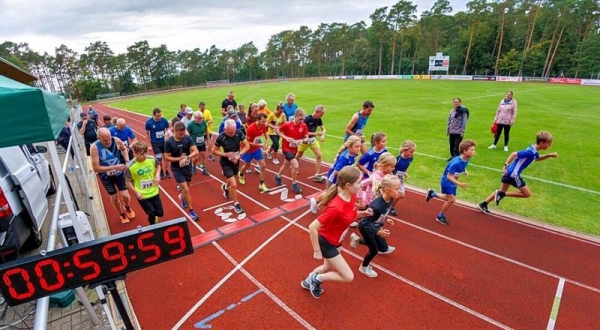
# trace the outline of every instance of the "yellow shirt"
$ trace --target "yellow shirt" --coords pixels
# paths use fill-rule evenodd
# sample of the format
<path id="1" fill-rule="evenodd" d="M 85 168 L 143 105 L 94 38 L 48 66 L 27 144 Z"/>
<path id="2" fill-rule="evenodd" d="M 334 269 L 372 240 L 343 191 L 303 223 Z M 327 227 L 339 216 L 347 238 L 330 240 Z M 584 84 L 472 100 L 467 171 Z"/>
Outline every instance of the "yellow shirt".
<path id="1" fill-rule="evenodd" d="M 263 113 L 267 115 L 267 118 L 272 112 L 268 109 L 269 108 L 265 106 L 262 110 L 260 108 L 258 109 L 256 114 L 259 115 L 257 114 Z"/>
<path id="2" fill-rule="evenodd" d="M 277 127 L 283 125 L 284 122 L 285 124 L 286 118 L 285 113 L 282 112 L 280 116 L 278 118 L 276 112 L 272 112 L 267 118 L 267 124 L 271 124 L 277 126 Z M 275 135 L 274 129 L 270 127 L 268 129 L 268 135 Z"/>
<path id="3" fill-rule="evenodd" d="M 204 111 L 199 110 L 203 115 L 204 121 L 206 121 L 207 125 L 207 131 L 209 135 L 212 133 L 212 126 L 213 118 L 210 111 L 209 110 L 205 108 Z"/>

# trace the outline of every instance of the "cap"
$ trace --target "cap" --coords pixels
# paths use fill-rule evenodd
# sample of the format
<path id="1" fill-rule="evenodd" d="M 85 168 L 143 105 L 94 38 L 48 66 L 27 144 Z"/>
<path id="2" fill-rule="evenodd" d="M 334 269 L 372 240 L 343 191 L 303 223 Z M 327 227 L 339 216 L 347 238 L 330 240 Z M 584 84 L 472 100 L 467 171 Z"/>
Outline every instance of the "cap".
<path id="1" fill-rule="evenodd" d="M 188 114 L 192 114 L 193 112 L 192 108 L 190 107 L 186 107 L 185 109 L 185 113 Z"/>
<path id="2" fill-rule="evenodd" d="M 81 118 L 86 117 L 87 117 L 87 113 L 83 112 L 81 112 L 80 115 Z"/>
<path id="3" fill-rule="evenodd" d="M 230 117 L 237 116 L 237 114 L 235 110 L 228 110 L 227 112 L 227 116 Z"/>

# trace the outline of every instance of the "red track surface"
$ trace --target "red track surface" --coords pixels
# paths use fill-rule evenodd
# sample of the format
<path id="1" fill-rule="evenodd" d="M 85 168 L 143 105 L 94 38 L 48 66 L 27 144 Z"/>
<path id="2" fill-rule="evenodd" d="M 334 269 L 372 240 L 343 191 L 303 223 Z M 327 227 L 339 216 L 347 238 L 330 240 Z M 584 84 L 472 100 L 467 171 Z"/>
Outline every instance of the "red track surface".
<path id="1" fill-rule="evenodd" d="M 355 280 L 349 284 L 324 283 L 324 295 L 318 301 L 299 286 L 301 279 L 321 262 L 313 259 L 307 229 L 314 216 L 308 210 L 307 197 L 324 189 L 324 184 L 313 183 L 307 176 L 313 174 L 313 163 L 301 162 L 302 199 L 289 203 L 280 200 L 279 195 L 259 194 L 257 173 L 248 174 L 239 198 L 249 218 L 229 224 L 213 213 L 217 206 L 227 202 L 221 194 L 220 186 L 223 179 L 218 162 L 207 162 L 211 177 L 198 174 L 194 177 L 191 188 L 195 208 L 201 217 L 197 224 L 188 219 L 196 250 L 193 255 L 128 274 L 126 281 L 127 289 L 139 322 L 144 329 L 191 328 L 243 328 L 247 329 L 282 328 L 357 328 L 382 329 L 423 328 L 522 328 L 541 329 L 547 327 L 561 277 L 565 282 L 555 327 L 575 329 L 600 329 L 600 282 L 599 243 L 496 215 L 486 215 L 472 208 L 456 205 L 447 214 L 452 224 L 446 228 L 433 220 L 441 205 L 436 199 L 426 204 L 422 193 L 410 191 L 399 205 L 400 213 L 388 242 L 397 248 L 393 254 L 376 256 L 373 264 L 380 276 L 374 280 L 356 272 L 367 249 L 363 246 L 351 251 L 345 243 L 344 256 L 355 272 Z M 130 224 L 122 225 L 101 187 L 108 222 L 113 234 L 147 224 L 145 215 L 136 202 L 132 205 L 138 216 Z M 186 215 L 179 207 L 174 179 L 163 180 L 161 194 L 167 220 Z M 100 113 L 125 118 L 138 137 L 145 141 L 144 123 L 147 117 L 96 105 Z M 268 161 L 267 186 L 274 187 L 273 170 L 279 169 Z M 289 177 L 284 183 L 290 185 Z"/>

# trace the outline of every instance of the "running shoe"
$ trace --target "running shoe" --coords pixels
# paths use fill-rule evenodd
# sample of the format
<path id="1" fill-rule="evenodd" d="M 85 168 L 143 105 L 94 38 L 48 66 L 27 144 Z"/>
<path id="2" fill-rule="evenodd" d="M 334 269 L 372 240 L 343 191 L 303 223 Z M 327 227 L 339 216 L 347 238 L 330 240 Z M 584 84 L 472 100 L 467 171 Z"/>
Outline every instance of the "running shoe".
<path id="1" fill-rule="evenodd" d="M 129 206 L 129 209 L 125 208 L 125 213 L 127 218 L 131 220 L 133 220 L 134 219 L 136 215 L 134 211 Z"/>
<path id="2" fill-rule="evenodd" d="M 245 213 L 244 212 L 244 211 L 239 203 L 237 203 L 234 205 L 234 209 L 237 214 Z"/>
<path id="3" fill-rule="evenodd" d="M 388 249 L 385 251 L 379 251 L 379 254 L 389 254 L 393 252 L 396 248 L 392 246 L 388 246 Z"/>
<path id="4" fill-rule="evenodd" d="M 278 165 L 280 164 L 280 162 L 277 158 L 273 158 L 273 164 Z"/>
<path id="5" fill-rule="evenodd" d="M 120 217 L 119 215 L 122 224 L 129 223 L 130 221 L 125 214 L 126 213 L 122 213 L 121 215 L 120 213 Z"/>
<path id="6" fill-rule="evenodd" d="M 179 194 L 178 197 L 179 198 L 181 207 L 185 209 L 186 207 L 187 209 L 187 204 L 182 194 Z"/>
<path id="7" fill-rule="evenodd" d="M 266 185 L 265 183 L 261 183 L 259 186 L 259 190 L 263 192 L 268 192 L 269 190 L 269 189 Z"/>
<path id="8" fill-rule="evenodd" d="M 279 186 L 283 185 L 281 177 L 279 174 L 276 174 L 275 176 L 275 180 L 278 186 Z"/>
<path id="9" fill-rule="evenodd" d="M 446 217 L 444 216 L 446 215 L 438 215 L 436 218 L 437 221 L 444 225 L 449 225 L 449 223 Z"/>
<path id="10" fill-rule="evenodd" d="M 314 214 L 316 214 L 318 210 L 318 204 L 315 198 L 310 198 L 310 211 Z"/>
<path id="11" fill-rule="evenodd" d="M 360 238 L 356 233 L 352 233 L 350 237 L 350 246 L 355 249 L 357 248 L 359 244 Z"/>
<path id="12" fill-rule="evenodd" d="M 431 199 L 437 196 L 436 195 L 436 194 L 434 190 L 432 189 L 428 189 L 426 198 L 426 202 L 427 202 Z"/>
<path id="13" fill-rule="evenodd" d="M 309 282 L 310 286 L 309 288 L 311 293 L 315 299 L 318 299 L 324 291 L 321 287 L 321 282 L 316 279 L 316 278 L 318 274 L 316 273 L 311 273 L 309 277 Z"/>
<path id="14" fill-rule="evenodd" d="M 240 172 L 239 174 L 238 172 L 238 180 L 240 184 L 245 185 L 246 182 L 245 181 L 244 175 L 243 177 Z"/>
<path id="15" fill-rule="evenodd" d="M 302 190 L 298 184 L 296 183 L 292 183 L 292 188 L 295 193 L 299 194 L 303 191 Z"/>
<path id="16" fill-rule="evenodd" d="M 189 213 L 190 216 L 193 221 L 197 221 L 199 218 L 199 217 L 195 211 L 194 210 L 190 210 Z"/>
<path id="17" fill-rule="evenodd" d="M 172 176 L 170 172 L 168 171 L 166 171 L 166 173 L 165 177 L 168 179 L 172 178 Z"/>
<path id="18" fill-rule="evenodd" d="M 222 184 L 221 187 L 222 191 L 223 189 L 223 194 L 224 198 L 228 199 L 229 197 L 229 192 L 227 187 L 226 184 Z"/>
<path id="19" fill-rule="evenodd" d="M 318 182 L 320 183 L 325 181 L 326 179 L 325 177 L 319 174 L 317 175 L 315 175 L 313 179 L 314 182 Z"/>
<path id="20" fill-rule="evenodd" d="M 494 196 L 494 198 L 496 206 L 498 206 L 500 202 L 504 197 L 505 196 L 505 192 L 499 191 L 501 190 L 496 190 Z"/>
<path id="21" fill-rule="evenodd" d="M 486 203 L 481 203 L 477 205 L 478 209 L 482 211 L 484 213 L 491 213 L 488 208 L 488 207 Z"/>
<path id="22" fill-rule="evenodd" d="M 372 268 L 369 264 L 369 266 L 363 267 L 362 264 L 359 268 L 359 272 L 360 272 L 368 277 L 373 278 L 377 277 L 378 275 Z"/>

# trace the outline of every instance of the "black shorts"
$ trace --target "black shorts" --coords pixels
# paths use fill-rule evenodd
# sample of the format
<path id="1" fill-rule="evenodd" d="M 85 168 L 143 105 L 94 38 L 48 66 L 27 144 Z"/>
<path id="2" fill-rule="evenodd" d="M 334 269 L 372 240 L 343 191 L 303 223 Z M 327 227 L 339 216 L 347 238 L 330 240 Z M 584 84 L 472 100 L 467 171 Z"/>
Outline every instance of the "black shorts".
<path id="1" fill-rule="evenodd" d="M 319 244 L 323 258 L 328 259 L 334 258 L 335 257 L 339 255 L 339 251 L 338 248 L 342 245 L 335 246 L 329 243 L 323 236 L 319 235 L 318 238 Z"/>
<path id="2" fill-rule="evenodd" d="M 165 150 L 165 146 L 164 142 L 162 143 L 156 143 L 152 142 L 151 144 L 154 155 L 160 154 L 164 154 Z"/>
<path id="3" fill-rule="evenodd" d="M 522 179 L 520 175 L 514 178 L 509 176 L 502 176 L 501 182 L 503 183 L 507 183 L 519 189 L 526 186 L 526 182 Z"/>
<path id="4" fill-rule="evenodd" d="M 177 183 L 191 182 L 192 178 L 192 166 L 190 165 L 187 166 L 182 168 L 171 165 L 171 169 L 173 173 L 173 175 Z"/>
<path id="5" fill-rule="evenodd" d="M 202 152 L 206 151 L 206 143 L 204 143 L 200 145 L 197 144 L 196 146 L 199 151 Z"/>
<path id="6" fill-rule="evenodd" d="M 294 159 L 296 155 L 296 153 L 289 151 L 283 151 L 283 154 L 285 158 L 285 160 L 287 160 L 289 161 Z"/>
<path id="7" fill-rule="evenodd" d="M 239 170 L 239 162 L 236 164 L 231 161 L 225 157 L 221 157 L 220 162 L 220 164 L 222 168 L 223 173 L 227 179 L 228 179 L 238 174 Z"/>
<path id="8" fill-rule="evenodd" d="M 126 182 L 124 173 L 114 176 L 110 176 L 104 175 L 100 176 L 101 181 L 106 190 L 109 195 L 113 195 L 117 193 L 117 190 L 122 191 L 127 190 Z"/>

